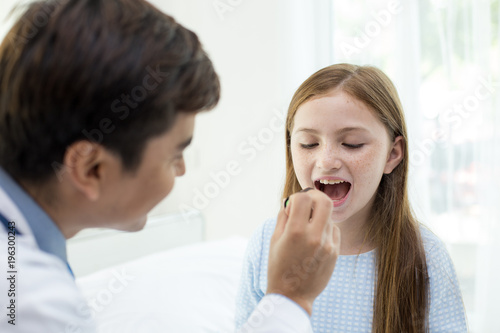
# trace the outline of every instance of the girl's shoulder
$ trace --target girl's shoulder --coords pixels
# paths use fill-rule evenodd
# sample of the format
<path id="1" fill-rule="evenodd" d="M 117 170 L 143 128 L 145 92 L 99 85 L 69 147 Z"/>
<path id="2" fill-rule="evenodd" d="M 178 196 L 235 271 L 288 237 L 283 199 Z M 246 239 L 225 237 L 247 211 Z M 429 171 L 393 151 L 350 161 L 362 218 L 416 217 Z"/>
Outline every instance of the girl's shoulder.
<path id="1" fill-rule="evenodd" d="M 445 243 L 427 226 L 419 223 L 421 239 L 427 256 L 428 255 L 439 253 L 443 253 L 448 254 L 448 252 Z"/>
<path id="2" fill-rule="evenodd" d="M 456 274 L 450 255 L 446 246 L 444 242 L 426 226 L 421 224 L 420 227 L 421 238 L 424 246 L 428 270 L 431 277 L 441 275 L 449 276 L 453 276 Z"/>
<path id="3" fill-rule="evenodd" d="M 445 245 L 443 241 L 434 233 L 427 226 L 420 223 L 419 225 L 421 237 L 426 253 L 431 251 L 436 248 L 445 248 Z"/>
<path id="4" fill-rule="evenodd" d="M 429 279 L 430 297 L 429 319 L 430 331 L 443 332 L 467 332 L 467 326 L 464 305 L 457 274 L 451 258 L 444 242 L 428 228 L 424 226 L 420 226 L 422 240 L 424 245 Z"/>

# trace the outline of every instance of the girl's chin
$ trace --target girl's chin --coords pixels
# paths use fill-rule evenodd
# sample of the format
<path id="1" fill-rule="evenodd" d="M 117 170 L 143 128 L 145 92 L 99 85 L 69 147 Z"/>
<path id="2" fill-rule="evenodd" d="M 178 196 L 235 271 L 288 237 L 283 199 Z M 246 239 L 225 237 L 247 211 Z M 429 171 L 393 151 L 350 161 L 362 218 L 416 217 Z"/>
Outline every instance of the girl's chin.
<path id="1" fill-rule="evenodd" d="M 339 218 L 339 216 L 334 214 L 336 213 L 334 212 L 333 211 L 332 218 L 333 223 L 338 224 L 345 223 L 343 222 L 347 221 L 347 218 L 343 219 L 345 218 Z"/>
<path id="2" fill-rule="evenodd" d="M 338 224 L 344 223 L 349 217 L 350 216 L 345 216 L 342 214 L 340 214 L 334 210 L 332 213 L 332 217 L 333 223 Z"/>

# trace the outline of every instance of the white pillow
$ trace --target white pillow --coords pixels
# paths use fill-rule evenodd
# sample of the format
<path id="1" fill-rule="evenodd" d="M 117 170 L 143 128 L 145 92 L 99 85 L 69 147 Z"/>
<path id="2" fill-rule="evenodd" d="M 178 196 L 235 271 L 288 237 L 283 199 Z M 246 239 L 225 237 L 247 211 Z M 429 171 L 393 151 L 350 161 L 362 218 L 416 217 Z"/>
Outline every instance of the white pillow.
<path id="1" fill-rule="evenodd" d="M 239 237 L 233 237 L 225 240 L 200 243 L 178 248 L 155 254 L 124 264 L 103 270 L 76 280 L 86 299 L 97 322 L 100 333 L 135 333 L 176 332 L 199 333 L 234 332 L 235 298 L 240 279 L 243 258 L 247 243 L 246 239 Z"/>

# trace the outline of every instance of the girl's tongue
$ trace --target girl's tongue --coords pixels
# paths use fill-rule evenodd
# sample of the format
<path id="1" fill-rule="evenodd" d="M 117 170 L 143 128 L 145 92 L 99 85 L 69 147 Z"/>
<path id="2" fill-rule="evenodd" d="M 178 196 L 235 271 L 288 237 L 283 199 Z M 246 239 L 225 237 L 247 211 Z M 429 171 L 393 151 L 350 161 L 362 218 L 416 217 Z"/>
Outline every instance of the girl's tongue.
<path id="1" fill-rule="evenodd" d="M 346 196 L 350 189 L 351 185 L 349 182 L 345 182 L 334 184 L 323 184 L 319 182 L 315 182 L 316 188 L 322 191 L 326 194 L 333 200 L 340 200 Z"/>

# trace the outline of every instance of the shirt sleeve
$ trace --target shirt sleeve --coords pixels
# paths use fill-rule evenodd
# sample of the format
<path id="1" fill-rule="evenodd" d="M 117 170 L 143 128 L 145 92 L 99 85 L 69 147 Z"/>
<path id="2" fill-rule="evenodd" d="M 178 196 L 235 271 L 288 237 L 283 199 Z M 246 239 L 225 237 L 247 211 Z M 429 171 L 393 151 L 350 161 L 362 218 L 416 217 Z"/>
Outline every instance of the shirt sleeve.
<path id="1" fill-rule="evenodd" d="M 465 310 L 456 272 L 448 252 L 445 246 L 441 241 L 437 241 L 431 248 L 426 255 L 428 264 L 430 292 L 429 327 L 431 333 L 458 333 L 467 332 L 467 327 Z"/>
<path id="2" fill-rule="evenodd" d="M 247 322 L 243 324 L 238 333 L 313 333 L 310 318 L 306 311 L 296 303 L 281 295 L 277 294 L 268 294 L 259 303 L 257 307 L 250 316 Z"/>

